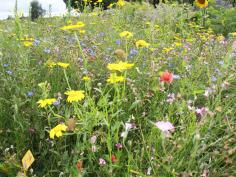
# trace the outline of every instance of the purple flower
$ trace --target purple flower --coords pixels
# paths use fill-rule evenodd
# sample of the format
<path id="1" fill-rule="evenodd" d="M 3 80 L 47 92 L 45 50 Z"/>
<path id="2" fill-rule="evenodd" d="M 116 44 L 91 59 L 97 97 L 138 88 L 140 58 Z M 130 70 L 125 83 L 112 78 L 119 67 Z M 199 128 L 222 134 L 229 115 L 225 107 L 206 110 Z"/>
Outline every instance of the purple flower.
<path id="1" fill-rule="evenodd" d="M 118 149 L 121 149 L 123 147 L 121 143 L 117 143 L 116 145 L 115 143 L 115 147 Z"/>
<path id="2" fill-rule="evenodd" d="M 201 118 L 202 117 L 207 113 L 207 109 L 204 107 L 200 108 L 197 108 L 196 110 L 197 116 L 198 114 Z"/>
<path id="3" fill-rule="evenodd" d="M 171 94 L 168 94 L 167 98 L 168 96 L 167 101 L 167 102 L 171 104 L 174 102 L 175 98 L 175 94 L 174 93 L 169 93 Z"/>
<path id="4" fill-rule="evenodd" d="M 14 73 L 10 70 L 6 71 L 7 74 L 12 75 Z"/>
<path id="5" fill-rule="evenodd" d="M 218 79 L 214 76 L 211 77 L 212 82 L 216 82 L 217 80 Z"/>
<path id="6" fill-rule="evenodd" d="M 99 158 L 99 165 L 102 166 L 106 165 L 106 161 L 102 158 Z"/>
<path id="7" fill-rule="evenodd" d="M 8 67 L 10 65 L 8 64 L 3 64 L 3 67 Z"/>
<path id="8" fill-rule="evenodd" d="M 60 100 L 59 99 L 57 100 L 52 104 L 55 106 L 61 105 L 60 104 Z"/>
<path id="9" fill-rule="evenodd" d="M 116 44 L 119 45 L 121 45 L 121 40 L 116 40 Z"/>
<path id="10" fill-rule="evenodd" d="M 159 121 L 154 124 L 158 127 L 156 128 L 159 128 L 162 132 L 166 133 L 165 132 L 173 131 L 175 127 L 172 125 L 173 124 L 168 121 Z"/>
<path id="11" fill-rule="evenodd" d="M 138 51 L 134 49 L 131 49 L 130 52 L 129 57 L 132 58 L 138 54 Z"/>
<path id="12" fill-rule="evenodd" d="M 34 46 L 38 46 L 40 43 L 40 41 L 36 39 L 35 39 L 33 44 Z"/>
<path id="13" fill-rule="evenodd" d="M 28 93 L 27 91 L 27 96 L 30 97 L 31 97 L 35 94 L 31 91 L 29 91 Z"/>

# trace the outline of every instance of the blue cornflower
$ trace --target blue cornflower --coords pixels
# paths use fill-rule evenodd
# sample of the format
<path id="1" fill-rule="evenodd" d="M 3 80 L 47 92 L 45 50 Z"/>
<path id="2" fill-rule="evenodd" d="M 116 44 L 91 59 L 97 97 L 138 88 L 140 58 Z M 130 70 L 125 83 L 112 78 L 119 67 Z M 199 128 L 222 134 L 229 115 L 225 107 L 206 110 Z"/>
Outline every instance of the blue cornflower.
<path id="1" fill-rule="evenodd" d="M 31 91 L 29 91 L 28 93 L 27 91 L 27 96 L 30 97 L 31 97 L 35 94 Z"/>
<path id="2" fill-rule="evenodd" d="M 6 71 L 7 74 L 12 75 L 14 73 L 10 70 Z"/>
<path id="3" fill-rule="evenodd" d="M 117 45 L 121 45 L 121 40 L 117 39 L 119 40 L 115 40 L 117 41 L 115 42 Z"/>

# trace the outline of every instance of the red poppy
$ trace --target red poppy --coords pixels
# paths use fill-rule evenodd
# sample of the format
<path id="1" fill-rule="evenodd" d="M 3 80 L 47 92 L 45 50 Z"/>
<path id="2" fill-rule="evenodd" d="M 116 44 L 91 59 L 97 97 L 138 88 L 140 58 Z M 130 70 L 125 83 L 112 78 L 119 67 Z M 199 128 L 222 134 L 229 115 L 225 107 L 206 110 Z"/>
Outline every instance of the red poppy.
<path id="1" fill-rule="evenodd" d="M 161 82 L 172 83 L 173 79 L 173 74 L 170 72 L 166 71 L 162 73 L 160 77 L 160 80 Z"/>
<path id="2" fill-rule="evenodd" d="M 116 156 L 113 154 L 112 153 L 111 160 L 114 164 L 117 160 Z"/>
<path id="3" fill-rule="evenodd" d="M 78 171 L 81 171 L 83 166 L 83 161 L 80 160 L 78 161 L 76 166 L 77 166 Z"/>

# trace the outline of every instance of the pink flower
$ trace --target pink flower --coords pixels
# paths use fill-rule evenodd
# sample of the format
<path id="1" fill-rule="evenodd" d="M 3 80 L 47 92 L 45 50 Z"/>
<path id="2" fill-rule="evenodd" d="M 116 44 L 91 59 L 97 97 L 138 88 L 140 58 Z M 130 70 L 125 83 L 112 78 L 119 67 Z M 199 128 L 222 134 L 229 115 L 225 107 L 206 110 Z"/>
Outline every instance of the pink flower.
<path id="1" fill-rule="evenodd" d="M 165 133 L 169 131 L 173 131 L 175 127 L 172 125 L 173 124 L 167 121 L 158 121 L 158 123 L 157 121 L 155 125 L 158 127 L 156 128 L 158 128 L 163 132 Z"/>
<path id="2" fill-rule="evenodd" d="M 96 140 L 97 140 L 97 136 L 95 135 L 90 138 L 90 142 L 93 144 L 95 144 Z"/>
<path id="3" fill-rule="evenodd" d="M 207 109 L 204 107 L 200 108 L 197 108 L 196 110 L 197 116 L 198 114 L 201 118 L 202 117 L 207 113 Z"/>
<path id="4" fill-rule="evenodd" d="M 117 149 L 121 149 L 123 147 L 121 143 L 119 143 L 115 144 L 115 145 Z"/>
<path id="5" fill-rule="evenodd" d="M 102 158 L 99 158 L 99 165 L 102 166 L 106 165 L 106 161 Z"/>

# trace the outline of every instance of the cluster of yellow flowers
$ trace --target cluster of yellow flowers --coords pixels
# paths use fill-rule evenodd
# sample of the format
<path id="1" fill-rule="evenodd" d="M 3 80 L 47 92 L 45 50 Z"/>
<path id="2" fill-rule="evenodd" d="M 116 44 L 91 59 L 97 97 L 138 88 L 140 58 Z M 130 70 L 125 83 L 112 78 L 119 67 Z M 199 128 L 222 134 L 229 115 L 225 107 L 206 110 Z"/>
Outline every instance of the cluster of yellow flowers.
<path id="1" fill-rule="evenodd" d="M 50 68 L 54 68 L 52 67 L 58 66 L 64 69 L 68 68 L 70 64 L 69 63 L 59 62 L 56 63 L 56 62 L 49 60 L 46 62 L 46 65 Z"/>
<path id="2" fill-rule="evenodd" d="M 118 61 L 120 62 L 109 64 L 108 63 L 107 68 L 111 71 L 118 71 L 122 72 L 126 70 L 131 69 L 134 65 L 134 64 L 126 62 Z"/>
<path id="3" fill-rule="evenodd" d="M 150 46 L 151 45 L 144 40 L 138 40 L 136 43 L 136 47 L 139 48 L 144 48 L 142 47 L 146 48 Z"/>
<path id="4" fill-rule="evenodd" d="M 119 61 L 116 63 L 108 64 L 107 68 L 111 71 L 117 71 L 122 72 L 126 70 L 131 69 L 134 65 L 134 64 L 126 62 L 120 61 Z M 122 76 L 119 76 L 115 73 L 111 73 L 108 79 L 107 80 L 108 83 L 112 83 L 113 84 L 118 82 L 122 82 L 126 79 Z"/>
<path id="5" fill-rule="evenodd" d="M 42 108 L 48 106 L 46 105 L 51 105 L 57 100 L 55 98 L 52 98 L 48 99 L 42 99 L 37 102 L 39 104 L 39 108 L 40 106 Z"/>
<path id="6" fill-rule="evenodd" d="M 65 31 L 70 30 L 75 30 L 83 28 L 85 25 L 83 22 L 79 22 L 75 25 L 70 25 L 64 26 L 60 29 Z"/>
<path id="7" fill-rule="evenodd" d="M 33 45 L 34 39 L 35 38 L 29 37 L 26 36 L 25 38 L 21 38 L 20 41 L 22 41 L 23 45 L 27 47 L 29 47 Z"/>
<path id="8" fill-rule="evenodd" d="M 57 137 L 61 137 L 63 135 L 62 132 L 62 131 L 66 131 L 67 130 L 67 126 L 64 124 L 60 124 L 58 125 L 52 129 L 50 130 L 49 135 L 51 139 L 54 139 L 55 135 Z"/>
<path id="9" fill-rule="evenodd" d="M 125 78 L 122 76 L 117 76 L 117 74 L 115 73 L 111 73 L 107 80 L 107 82 L 112 84 L 120 82 L 123 82 Z"/>

